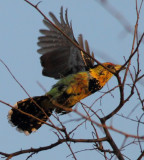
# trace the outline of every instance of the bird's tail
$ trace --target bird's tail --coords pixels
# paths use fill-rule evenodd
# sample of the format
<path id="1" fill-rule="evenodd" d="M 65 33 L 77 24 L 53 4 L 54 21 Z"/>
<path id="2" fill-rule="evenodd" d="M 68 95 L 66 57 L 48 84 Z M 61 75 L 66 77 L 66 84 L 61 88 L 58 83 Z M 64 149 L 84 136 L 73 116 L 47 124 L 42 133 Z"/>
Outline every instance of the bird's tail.
<path id="1" fill-rule="evenodd" d="M 16 103 L 13 109 L 10 110 L 8 116 L 9 121 L 12 125 L 17 127 L 18 130 L 23 132 L 27 135 L 31 134 L 30 133 L 35 131 L 40 128 L 42 124 L 47 121 L 48 117 L 50 117 L 52 113 L 53 109 L 53 108 L 50 104 L 50 97 L 46 96 L 36 96 L 38 97 L 28 98 L 23 100 Z M 29 115 L 24 114 L 23 112 L 27 113 Z M 34 118 L 35 116 L 36 118 Z M 36 119 L 37 117 L 38 119 Z M 40 120 L 38 120 L 39 118 Z M 42 121 L 40 121 L 41 119 Z M 43 120 L 44 122 L 42 122 Z"/>

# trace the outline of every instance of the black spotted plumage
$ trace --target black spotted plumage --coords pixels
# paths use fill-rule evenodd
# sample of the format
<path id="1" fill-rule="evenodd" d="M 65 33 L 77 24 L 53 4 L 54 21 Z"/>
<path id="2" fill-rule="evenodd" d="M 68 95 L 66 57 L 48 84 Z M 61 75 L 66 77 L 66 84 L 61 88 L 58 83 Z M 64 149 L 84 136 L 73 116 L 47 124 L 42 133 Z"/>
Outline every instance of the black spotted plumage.
<path id="1" fill-rule="evenodd" d="M 91 93 L 94 93 L 102 88 L 100 85 L 98 80 L 94 78 L 92 79 L 90 79 L 89 82 L 89 87 L 88 88 Z"/>
<path id="2" fill-rule="evenodd" d="M 73 95 L 69 94 L 65 93 L 67 92 L 63 92 L 63 94 L 61 94 L 61 95 L 57 100 L 57 101 L 60 105 L 64 107 L 65 105 L 66 107 L 69 102 L 69 97 Z M 64 109 L 57 107 L 55 111 L 58 113 L 65 114 L 69 112 L 64 110 Z M 73 107 L 74 106 L 70 106 L 69 108 Z"/>
<path id="3" fill-rule="evenodd" d="M 22 111 L 32 115 L 46 122 L 47 120 L 47 118 L 45 114 L 42 110 L 43 108 L 47 115 L 48 116 L 50 116 L 52 112 L 53 108 L 45 108 L 45 106 L 44 104 L 50 101 L 50 98 L 47 96 L 36 96 L 38 97 L 33 97 L 33 99 L 36 103 L 36 104 L 29 98 L 22 101 L 17 102 L 17 106 L 19 110 L 23 110 Z M 18 129 L 24 131 L 28 131 L 28 133 L 32 133 L 31 132 L 40 128 L 43 123 L 37 120 L 22 113 L 15 109 L 13 109 L 9 111 L 11 111 L 11 115 L 9 120 L 13 123 L 13 125 L 17 126 Z"/>

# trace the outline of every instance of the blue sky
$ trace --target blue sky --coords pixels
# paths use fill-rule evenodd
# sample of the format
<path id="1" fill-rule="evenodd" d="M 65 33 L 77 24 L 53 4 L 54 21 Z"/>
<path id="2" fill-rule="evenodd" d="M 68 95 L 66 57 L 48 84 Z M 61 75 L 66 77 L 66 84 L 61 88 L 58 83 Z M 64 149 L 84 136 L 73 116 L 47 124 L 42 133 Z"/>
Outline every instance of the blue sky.
<path id="1" fill-rule="evenodd" d="M 21 83 L 31 96 L 43 95 L 44 93 L 42 89 L 38 86 L 37 81 L 41 83 L 48 91 L 56 81 L 56 80 L 42 76 L 41 73 L 42 68 L 39 59 L 40 55 L 36 52 L 38 48 L 37 43 L 37 38 L 40 36 L 39 29 L 45 28 L 42 22 L 43 18 L 35 9 L 22 0 L 5 0 L 0 2 L 0 57 L 8 66 L 16 78 Z M 133 39 L 133 34 L 128 33 L 116 18 L 109 13 L 97 0 L 88 0 L 90 1 L 82 0 L 77 1 L 75 0 L 71 1 L 65 0 L 43 0 L 39 7 L 47 16 L 49 11 L 51 11 L 59 18 L 60 7 L 68 8 L 68 14 L 69 20 L 72 20 L 72 24 L 75 37 L 77 38 L 80 33 L 83 33 L 84 38 L 88 40 L 91 50 L 93 50 L 97 59 L 102 62 L 109 61 L 116 63 L 123 64 L 125 56 L 127 59 L 130 53 Z M 1 130 L 0 135 L 0 151 L 7 152 L 13 152 L 21 149 L 26 149 L 32 147 L 36 148 L 42 146 L 49 145 L 57 140 L 56 136 L 52 132 L 51 128 L 44 126 L 37 132 L 29 136 L 25 136 L 25 135 L 16 131 L 14 127 L 11 127 L 7 120 L 7 113 L 10 108 L 6 105 L 0 104 L 0 126 Z M 0 63 L 0 71 L 1 75 L 0 82 L 0 99 L 12 105 L 18 101 L 27 97 L 25 93 L 21 88 L 14 80 L 3 65 Z M 123 1 L 119 0 L 112 0 L 111 2 L 112 6 L 120 12 L 128 22 L 133 30 L 136 21 L 135 0 L 127 0 Z M 33 156 L 31 160 L 40 159 L 45 160 L 50 159 L 54 160 L 63 159 L 71 159 L 73 157 L 65 158 L 71 153 L 65 144 L 61 145 L 52 150 L 42 152 Z M 96 109 L 102 109 L 105 115 L 106 114 L 110 113 L 118 103 L 119 97 L 118 89 L 114 94 L 114 99 L 109 95 L 105 96 L 102 101 L 102 105 L 97 103 Z M 113 123 L 114 127 L 119 128 L 128 133 L 136 134 L 136 126 L 132 123 L 126 122 L 121 118 L 115 116 L 113 119 Z M 89 151 L 77 154 L 77 158 L 80 160 L 89 159 L 91 160 L 98 159 L 104 158 L 96 152 Z M 138 103 L 136 95 L 128 103 L 120 113 L 129 113 L 131 109 L 129 106 L 133 107 Z M 76 134 L 77 137 L 89 137 L 89 127 L 86 128 L 82 127 Z M 137 150 L 140 149 L 132 145 L 126 150 L 129 157 L 132 153 L 135 160 L 137 157 Z M 87 98 L 83 102 L 89 105 L 101 95 L 97 93 Z M 143 33 L 144 23 L 144 10 L 143 8 L 139 23 L 139 33 Z M 121 146 L 121 142 L 123 141 L 123 137 L 119 137 L 117 133 L 111 132 L 118 145 Z M 74 143 L 71 148 L 75 151 L 86 148 L 84 144 L 79 145 Z M 68 115 L 60 117 L 64 121 L 65 121 L 76 116 L 73 112 Z M 115 78 L 111 79 L 108 86 L 113 86 L 117 84 Z M 144 47 L 143 43 L 139 51 L 143 51 L 141 56 L 140 63 L 144 57 Z M 26 155 L 13 158 L 14 160 L 25 159 Z M 142 111 L 139 109 L 134 116 L 135 117 Z M 143 91 L 144 87 L 140 85 L 140 91 Z M 107 87 L 105 86 L 102 91 L 106 91 Z M 141 68 L 144 68 L 144 64 L 141 64 Z M 120 76 L 124 76 L 122 72 Z M 87 148 L 91 147 L 89 144 Z"/>

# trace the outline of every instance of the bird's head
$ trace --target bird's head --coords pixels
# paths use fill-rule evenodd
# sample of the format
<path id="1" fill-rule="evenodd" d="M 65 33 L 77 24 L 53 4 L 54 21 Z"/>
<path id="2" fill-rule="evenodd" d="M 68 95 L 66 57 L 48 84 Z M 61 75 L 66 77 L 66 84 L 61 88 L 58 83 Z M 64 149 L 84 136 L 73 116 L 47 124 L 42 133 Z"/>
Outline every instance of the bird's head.
<path id="1" fill-rule="evenodd" d="M 113 73 L 115 73 L 119 70 L 121 69 L 122 65 L 118 65 L 108 62 L 104 63 L 101 64 L 103 65 L 97 65 L 93 68 L 90 69 L 90 74 L 92 77 L 97 79 L 98 80 L 99 80 L 101 86 L 104 86 L 113 75 Z"/>

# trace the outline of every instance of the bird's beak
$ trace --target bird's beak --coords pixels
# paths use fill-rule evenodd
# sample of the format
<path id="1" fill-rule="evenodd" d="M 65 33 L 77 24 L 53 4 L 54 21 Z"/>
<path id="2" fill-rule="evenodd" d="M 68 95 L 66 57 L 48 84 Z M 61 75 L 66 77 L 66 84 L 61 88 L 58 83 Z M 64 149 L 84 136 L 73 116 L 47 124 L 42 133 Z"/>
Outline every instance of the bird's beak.
<path id="1" fill-rule="evenodd" d="M 125 67 L 124 67 L 121 65 L 115 65 L 115 67 L 116 71 L 121 70 L 123 70 L 127 68 Z"/>

